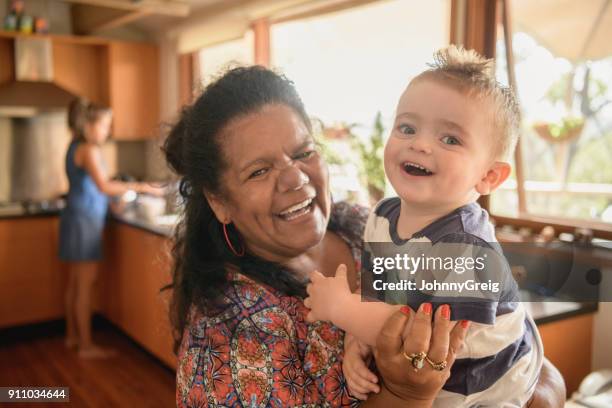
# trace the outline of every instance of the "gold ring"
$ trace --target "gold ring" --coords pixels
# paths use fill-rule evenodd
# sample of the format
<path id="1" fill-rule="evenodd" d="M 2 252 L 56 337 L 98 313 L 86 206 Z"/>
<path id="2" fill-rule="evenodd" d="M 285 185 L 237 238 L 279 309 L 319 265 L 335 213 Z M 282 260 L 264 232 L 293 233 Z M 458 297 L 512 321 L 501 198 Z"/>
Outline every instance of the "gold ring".
<path id="1" fill-rule="evenodd" d="M 415 353 L 411 353 L 409 356 L 404 350 L 403 355 L 408 361 L 410 361 L 413 367 L 415 372 L 422 368 L 424 365 L 424 361 L 427 357 L 426 353 L 422 351 L 423 352 Z"/>
<path id="2" fill-rule="evenodd" d="M 433 369 L 439 371 L 443 371 L 447 366 L 447 362 L 448 361 L 444 360 L 440 362 L 435 362 L 431 360 L 428 356 L 425 356 L 425 360 L 431 365 Z"/>

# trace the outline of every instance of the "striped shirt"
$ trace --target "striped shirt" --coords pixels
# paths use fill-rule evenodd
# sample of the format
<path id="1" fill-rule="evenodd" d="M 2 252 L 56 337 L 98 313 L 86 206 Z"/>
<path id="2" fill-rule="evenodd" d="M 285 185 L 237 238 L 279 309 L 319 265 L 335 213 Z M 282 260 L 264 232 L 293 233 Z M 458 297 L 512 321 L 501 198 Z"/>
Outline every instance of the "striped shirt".
<path id="1" fill-rule="evenodd" d="M 533 392 L 543 360 L 543 347 L 535 324 L 519 301 L 518 287 L 511 274 L 488 218 L 488 214 L 476 203 L 468 204 L 435 221 L 408 239 L 400 238 L 397 231 L 401 202 L 397 196 L 380 201 L 369 216 L 364 235 L 363 274 L 368 274 L 371 269 L 374 258 L 380 255 L 381 248 L 386 248 L 386 253 L 407 254 L 412 257 L 441 257 L 460 248 L 462 254 L 473 258 L 488 259 L 485 269 L 479 273 L 474 267 L 461 274 L 447 273 L 443 279 L 484 281 L 489 280 L 500 282 L 499 292 L 494 295 L 466 295 L 451 291 L 397 291 L 378 293 L 378 298 L 389 303 L 406 304 L 416 310 L 425 300 L 435 305 L 450 304 L 452 313 L 451 320 L 471 320 L 465 343 L 451 371 L 451 376 L 436 399 L 433 407 L 522 407 L 528 400 Z M 426 280 L 438 272 L 426 271 L 412 275 L 402 272 L 387 273 L 381 277 L 387 282 L 405 279 L 417 279 Z"/>

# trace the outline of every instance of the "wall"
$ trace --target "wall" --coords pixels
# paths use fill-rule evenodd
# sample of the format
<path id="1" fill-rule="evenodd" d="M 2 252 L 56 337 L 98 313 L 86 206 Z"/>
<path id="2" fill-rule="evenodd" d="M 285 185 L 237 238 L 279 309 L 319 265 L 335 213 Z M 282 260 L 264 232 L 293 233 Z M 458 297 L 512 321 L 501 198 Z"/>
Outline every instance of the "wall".
<path id="1" fill-rule="evenodd" d="M 146 160 L 146 173 L 149 179 L 158 180 L 167 180 L 173 176 L 166 164 L 160 148 L 167 133 L 170 129 L 171 125 L 176 122 L 180 108 L 179 103 L 179 69 L 178 65 L 179 57 L 177 46 L 177 40 L 173 38 L 165 33 L 160 33 L 156 39 L 160 49 L 159 55 L 160 73 L 160 125 L 157 137 L 146 142 L 145 148 Z"/>
<path id="2" fill-rule="evenodd" d="M 12 133 L 11 128 L 11 119 L 0 117 L 0 202 L 8 202 L 10 198 L 11 150 Z"/>
<path id="3" fill-rule="evenodd" d="M 117 147 L 117 173 L 126 174 L 137 178 L 138 179 L 142 179 L 146 177 L 145 156 L 145 143 L 142 141 L 117 141 L 115 143 Z"/>

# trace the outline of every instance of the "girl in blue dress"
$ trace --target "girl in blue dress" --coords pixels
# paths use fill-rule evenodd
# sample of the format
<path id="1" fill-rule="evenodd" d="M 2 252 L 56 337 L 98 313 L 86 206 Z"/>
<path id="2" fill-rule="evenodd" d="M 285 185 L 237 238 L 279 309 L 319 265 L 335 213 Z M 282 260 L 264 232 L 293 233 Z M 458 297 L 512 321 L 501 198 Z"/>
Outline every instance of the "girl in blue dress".
<path id="1" fill-rule="evenodd" d="M 91 298 L 93 285 L 99 269 L 99 262 L 102 258 L 102 238 L 108 206 L 109 196 L 119 196 L 130 190 L 142 193 L 160 194 L 160 190 L 144 183 L 127 183 L 110 180 L 107 175 L 101 151 L 101 146 L 109 135 L 113 112 L 108 108 L 95 105 L 78 98 L 70 104 L 68 116 L 68 124 L 73 136 L 66 155 L 66 170 L 69 182 L 69 190 L 65 207 L 60 216 L 60 233 L 59 258 L 67 263 L 69 275 L 65 301 L 66 311 L 66 346 L 70 348 L 78 348 L 79 356 L 84 358 L 107 357 L 113 352 L 93 344 L 91 334 Z"/>

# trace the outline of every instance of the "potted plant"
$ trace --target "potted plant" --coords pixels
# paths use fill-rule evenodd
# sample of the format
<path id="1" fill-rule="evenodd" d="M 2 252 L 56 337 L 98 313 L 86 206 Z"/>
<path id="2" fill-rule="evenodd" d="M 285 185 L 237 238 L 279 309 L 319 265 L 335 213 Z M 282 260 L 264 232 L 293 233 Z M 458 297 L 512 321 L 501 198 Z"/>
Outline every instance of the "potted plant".
<path id="1" fill-rule="evenodd" d="M 371 204 L 374 204 L 384 197 L 386 179 L 385 178 L 383 161 L 384 145 L 384 127 L 382 123 L 382 116 L 379 111 L 375 118 L 372 135 L 365 141 L 351 133 L 351 140 L 354 148 L 359 153 L 362 163 L 361 172 L 362 179 L 367 187 Z"/>
<path id="2" fill-rule="evenodd" d="M 564 117 L 560 123 L 546 123 L 540 122 L 533 125 L 534 129 L 540 137 L 550 142 L 557 143 L 568 142 L 578 138 L 582 132 L 584 125 L 584 119 L 576 117 Z"/>

